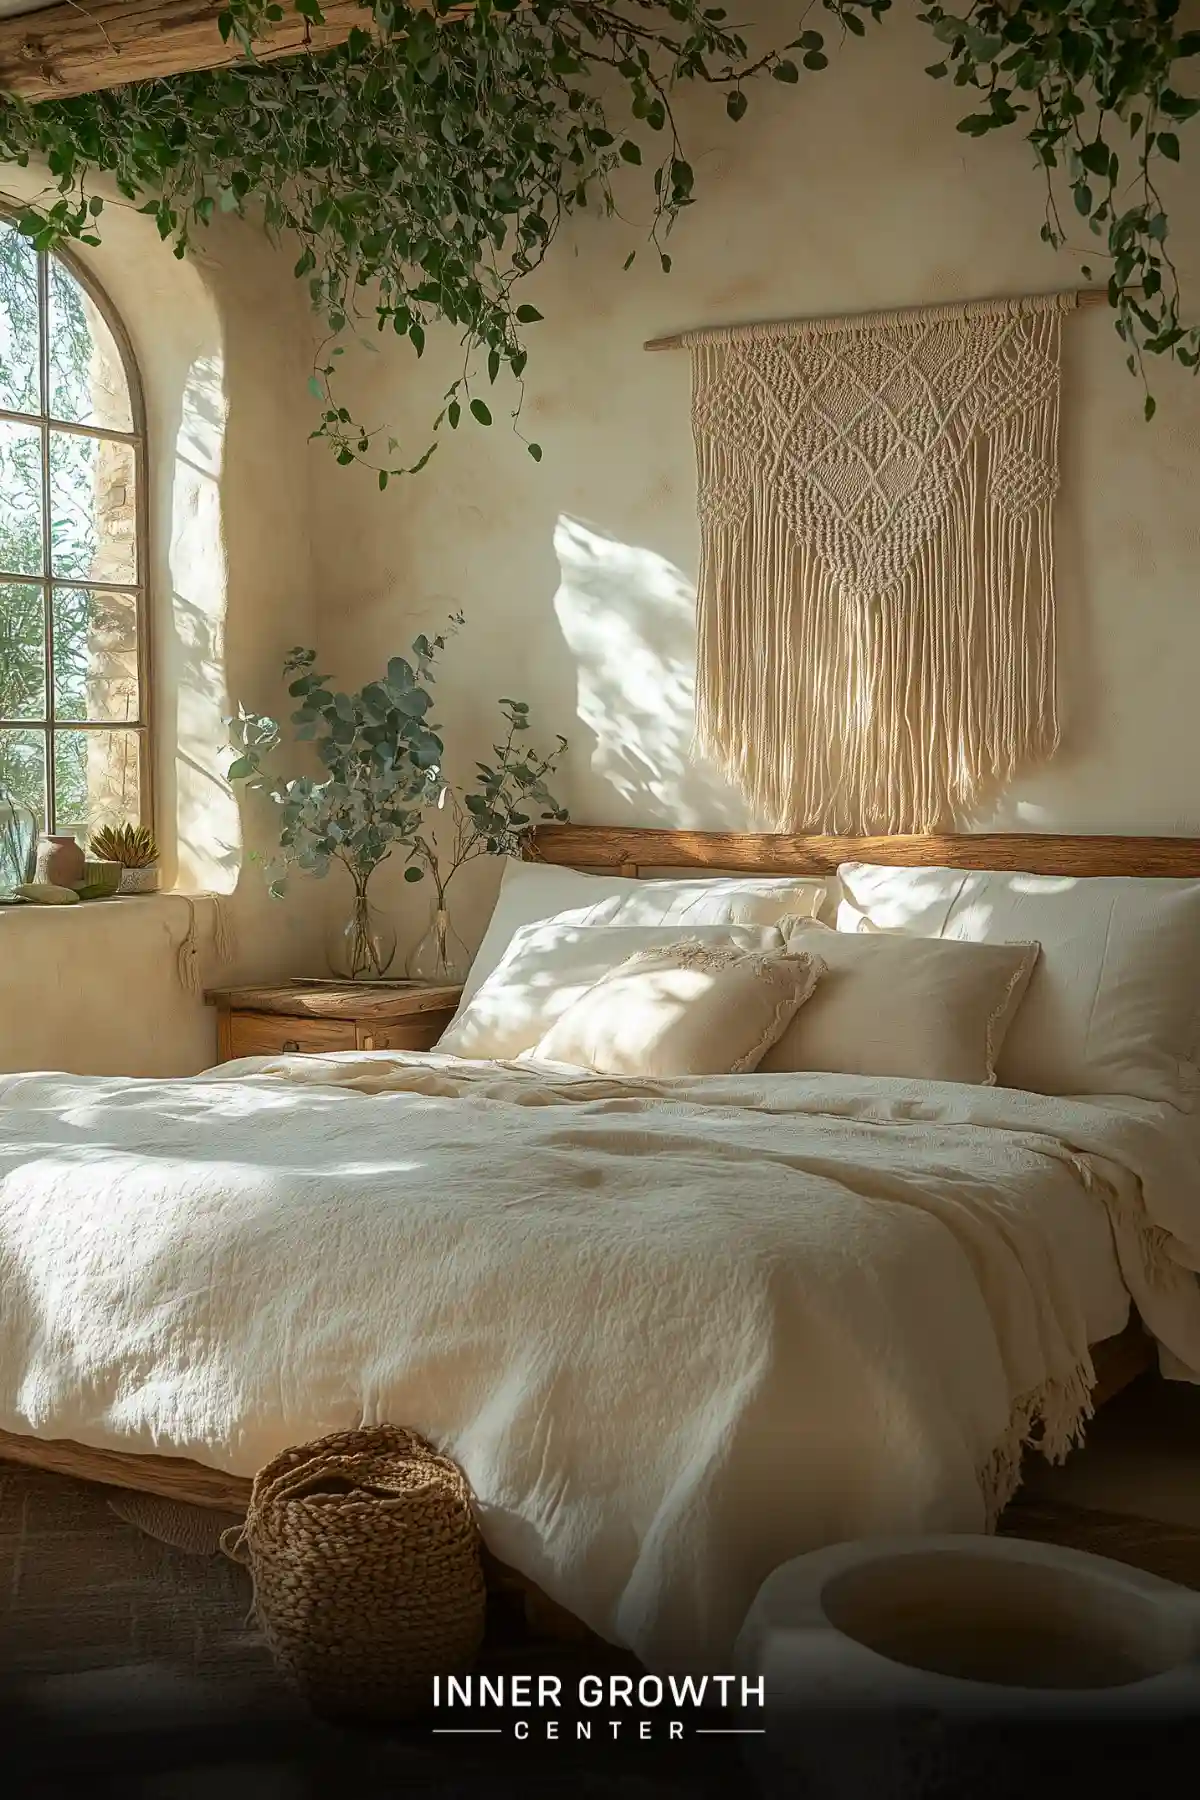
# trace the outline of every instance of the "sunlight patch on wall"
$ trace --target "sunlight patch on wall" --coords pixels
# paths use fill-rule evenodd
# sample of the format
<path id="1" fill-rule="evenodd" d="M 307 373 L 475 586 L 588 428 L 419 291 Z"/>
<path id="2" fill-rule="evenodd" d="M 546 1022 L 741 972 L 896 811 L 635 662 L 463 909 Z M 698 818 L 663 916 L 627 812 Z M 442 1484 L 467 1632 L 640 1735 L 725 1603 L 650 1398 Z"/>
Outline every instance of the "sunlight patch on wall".
<path id="1" fill-rule="evenodd" d="M 178 796 L 178 884 L 188 890 L 233 891 L 240 865 L 242 834 L 237 801 L 224 777 L 227 703 L 225 680 L 224 632 L 228 582 L 220 487 L 228 406 L 220 347 L 194 359 L 186 377 L 174 458 L 170 560 L 176 667 L 175 772 Z"/>
<path id="2" fill-rule="evenodd" d="M 554 603 L 560 628 L 577 665 L 577 715 L 592 737 L 591 771 L 610 785 L 622 804 L 616 814 L 631 823 L 685 827 L 747 825 L 746 805 L 721 777 L 693 754 L 696 637 L 694 586 L 678 568 L 651 550 L 620 542 L 593 526 L 561 514 L 553 538 L 562 576 Z"/>

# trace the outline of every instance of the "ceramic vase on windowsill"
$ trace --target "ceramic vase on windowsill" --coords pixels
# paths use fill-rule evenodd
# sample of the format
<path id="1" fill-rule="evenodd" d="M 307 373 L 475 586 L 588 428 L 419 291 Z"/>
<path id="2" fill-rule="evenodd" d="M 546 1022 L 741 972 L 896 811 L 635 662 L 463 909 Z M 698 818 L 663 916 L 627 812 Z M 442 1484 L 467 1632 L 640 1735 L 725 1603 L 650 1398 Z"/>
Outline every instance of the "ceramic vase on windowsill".
<path id="1" fill-rule="evenodd" d="M 395 958 L 397 943 L 395 930 L 389 917 L 369 901 L 367 889 L 373 869 L 363 873 L 353 870 L 354 894 L 347 915 L 336 923 L 327 943 L 327 959 L 333 975 L 352 982 L 382 980 L 388 975 Z"/>
<path id="2" fill-rule="evenodd" d="M 83 881 L 86 860 L 84 851 L 74 836 L 63 835 L 43 835 L 38 844 L 34 880 L 40 884 L 47 884 L 63 888 L 71 888 Z"/>
<path id="3" fill-rule="evenodd" d="M 459 986 L 464 982 L 470 959 L 465 947 L 452 925 L 443 887 L 438 886 L 428 928 L 408 957 L 405 970 L 410 979 L 431 985 Z"/>

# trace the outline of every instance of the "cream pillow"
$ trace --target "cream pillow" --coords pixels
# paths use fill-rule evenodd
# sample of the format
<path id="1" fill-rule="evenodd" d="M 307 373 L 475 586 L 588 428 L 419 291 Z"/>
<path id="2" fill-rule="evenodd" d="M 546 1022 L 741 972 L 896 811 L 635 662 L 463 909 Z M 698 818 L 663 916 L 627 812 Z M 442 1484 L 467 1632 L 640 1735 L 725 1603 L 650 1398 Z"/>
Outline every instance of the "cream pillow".
<path id="1" fill-rule="evenodd" d="M 518 929 L 503 960 L 458 1012 L 434 1048 L 471 1059 L 510 1060 L 532 1049 L 570 1005 L 636 950 L 659 949 L 679 941 L 678 924 L 651 926 L 593 926 L 551 921 Z M 783 936 L 776 927 L 690 926 L 688 936 L 705 943 L 736 947 L 742 951 L 784 950 Z"/>
<path id="2" fill-rule="evenodd" d="M 703 944 L 693 939 L 635 953 L 572 1003 L 534 1048 L 535 1060 L 569 1064 L 605 1074 L 659 1078 L 751 1072 L 812 993 L 822 965 L 805 951 L 745 953 L 735 948 Z"/>
<path id="3" fill-rule="evenodd" d="M 811 1002 L 792 1021 L 760 1063 L 762 1071 L 823 1071 L 991 1085 L 996 1081 L 996 1059 L 1024 994 L 1038 954 L 1037 944 L 972 944 L 885 934 L 848 935 L 811 921 L 791 933 L 787 948 L 810 950 L 826 964 L 826 972 Z"/>
<path id="4" fill-rule="evenodd" d="M 460 999 L 460 1013 L 505 957 L 519 928 L 558 921 L 564 925 L 699 925 L 724 924 L 775 925 L 785 916 L 816 917 L 828 903 L 829 884 L 819 880 L 784 877 L 701 876 L 683 879 L 643 880 L 612 875 L 596 875 L 551 865 L 505 859 L 498 897 L 485 936 L 474 958 Z"/>
<path id="5" fill-rule="evenodd" d="M 1175 878 L 1079 878 L 943 868 L 891 868 L 849 863 L 839 871 L 843 885 L 838 931 L 895 931 L 970 942 L 1037 940 L 1042 950 L 1025 999 L 997 1061 L 1000 1085 L 1053 1094 L 1125 1094 L 1193 1109 L 1200 1080 L 1200 882 Z"/>

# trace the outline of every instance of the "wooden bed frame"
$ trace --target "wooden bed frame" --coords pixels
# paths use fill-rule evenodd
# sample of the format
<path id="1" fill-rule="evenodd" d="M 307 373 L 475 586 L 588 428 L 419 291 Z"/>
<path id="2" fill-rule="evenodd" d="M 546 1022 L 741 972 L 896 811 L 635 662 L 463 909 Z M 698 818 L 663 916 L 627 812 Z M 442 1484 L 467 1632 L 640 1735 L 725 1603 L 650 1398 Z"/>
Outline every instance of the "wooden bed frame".
<path id="1" fill-rule="evenodd" d="M 1200 838 L 991 834 L 855 838 L 599 827 L 568 824 L 543 827 L 535 833 L 529 851 L 536 860 L 569 867 L 615 870 L 628 877 L 656 870 L 727 870 L 738 873 L 832 875 L 843 861 L 864 861 L 893 866 L 946 866 L 1083 877 L 1118 876 L 1200 878 Z M 244 1513 L 250 1496 L 251 1479 L 222 1473 L 187 1459 L 95 1449 L 68 1440 L 49 1440 L 0 1432 L 0 1460 L 229 1512 Z M 1153 1345 L 1135 1315 L 1123 1333 L 1092 1347 L 1096 1376 L 1093 1404 L 1102 1404 L 1153 1365 Z M 530 1586 L 516 1576 L 515 1585 Z"/>

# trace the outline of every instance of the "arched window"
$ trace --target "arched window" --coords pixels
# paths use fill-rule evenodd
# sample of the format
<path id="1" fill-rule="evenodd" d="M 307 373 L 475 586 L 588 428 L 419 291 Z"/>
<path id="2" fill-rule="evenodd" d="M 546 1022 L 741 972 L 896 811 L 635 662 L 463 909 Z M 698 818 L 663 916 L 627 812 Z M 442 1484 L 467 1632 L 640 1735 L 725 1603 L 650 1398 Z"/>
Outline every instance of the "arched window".
<path id="1" fill-rule="evenodd" d="M 34 808 L 48 831 L 75 835 L 82 843 L 101 823 L 151 822 L 146 680 L 147 671 L 144 416 L 136 370 L 122 327 L 93 281 L 73 260 L 39 251 L 0 215 L 0 787 Z"/>

